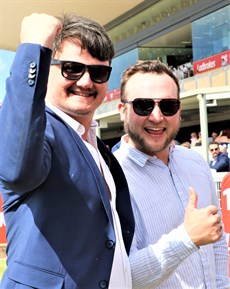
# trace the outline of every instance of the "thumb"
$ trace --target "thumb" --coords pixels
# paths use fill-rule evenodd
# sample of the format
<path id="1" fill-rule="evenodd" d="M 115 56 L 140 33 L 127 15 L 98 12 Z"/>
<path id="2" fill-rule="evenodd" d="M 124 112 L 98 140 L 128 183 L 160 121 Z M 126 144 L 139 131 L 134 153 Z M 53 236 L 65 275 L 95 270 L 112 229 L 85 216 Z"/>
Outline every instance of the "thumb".
<path id="1" fill-rule="evenodd" d="M 194 188 L 190 187 L 189 188 L 190 195 L 188 205 L 190 207 L 197 208 L 198 197 L 196 191 L 195 192 Z"/>

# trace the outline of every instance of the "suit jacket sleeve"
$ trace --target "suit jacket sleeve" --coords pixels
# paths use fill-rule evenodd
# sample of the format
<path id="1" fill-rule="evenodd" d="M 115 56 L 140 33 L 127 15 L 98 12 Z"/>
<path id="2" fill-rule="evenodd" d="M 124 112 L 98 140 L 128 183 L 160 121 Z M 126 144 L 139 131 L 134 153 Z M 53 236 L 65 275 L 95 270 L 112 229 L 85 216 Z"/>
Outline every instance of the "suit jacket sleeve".
<path id="1" fill-rule="evenodd" d="M 211 166 L 211 168 L 216 169 L 217 172 L 226 170 L 226 172 L 229 165 L 229 159 L 227 154 L 222 153 L 218 156 L 217 160 L 214 165 Z"/>
<path id="2" fill-rule="evenodd" d="M 1 141 L 0 148 L 0 172 L 2 182 L 10 189 L 16 191 L 27 191 L 32 189 L 40 184 L 48 173 L 49 169 L 49 158 L 44 158 L 44 152 L 49 152 L 49 148 L 48 144 L 44 144 L 44 137 L 46 121 L 45 111 L 44 110 L 45 106 L 44 97 L 45 99 L 51 56 L 51 50 L 35 44 L 20 44 L 12 65 L 11 74 L 6 83 L 6 93 L 0 113 L 0 137 Z M 31 171 L 36 178 L 29 178 Z M 41 170 L 41 166 L 47 168 Z M 23 67 L 21 64 L 23 58 Z"/>

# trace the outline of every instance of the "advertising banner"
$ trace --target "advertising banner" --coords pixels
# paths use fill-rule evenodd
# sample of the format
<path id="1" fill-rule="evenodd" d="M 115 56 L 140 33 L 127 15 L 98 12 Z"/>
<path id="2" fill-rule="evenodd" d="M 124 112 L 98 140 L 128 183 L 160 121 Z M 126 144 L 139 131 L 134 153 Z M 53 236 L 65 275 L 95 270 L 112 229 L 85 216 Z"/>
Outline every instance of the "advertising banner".
<path id="1" fill-rule="evenodd" d="M 207 72 L 212 70 L 230 65 L 230 50 L 226 50 L 228 51 L 223 52 L 207 58 L 197 61 L 193 63 L 193 69 L 194 75 L 197 74 Z"/>

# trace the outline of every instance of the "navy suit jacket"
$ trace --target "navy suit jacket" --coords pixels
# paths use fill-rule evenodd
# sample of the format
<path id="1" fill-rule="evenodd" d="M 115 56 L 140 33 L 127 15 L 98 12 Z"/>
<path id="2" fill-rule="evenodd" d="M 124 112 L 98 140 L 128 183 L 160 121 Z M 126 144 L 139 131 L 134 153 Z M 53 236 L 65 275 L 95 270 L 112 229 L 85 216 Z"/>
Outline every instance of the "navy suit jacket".
<path id="1" fill-rule="evenodd" d="M 7 80 L 7 92 L 0 113 L 0 189 L 4 203 L 3 207 L 6 224 L 8 245 L 7 244 L 8 266 L 1 283 L 0 289 L 26 289 L 30 288 L 45 289 L 85 289 L 108 288 L 116 241 L 108 192 L 103 178 L 92 156 L 78 135 L 69 126 L 50 110 L 45 108 L 44 100 L 51 56 L 51 50 L 34 44 L 23 44 L 19 46 L 11 71 L 11 75 Z M 129 252 L 134 230 L 134 222 L 126 179 L 116 159 L 102 142 L 98 138 L 98 146 L 101 153 L 108 165 L 115 181 L 117 194 L 116 203 L 127 253 Z"/>
<path id="2" fill-rule="evenodd" d="M 230 163 L 230 159 L 228 158 L 228 154 L 226 153 L 219 153 L 219 155 L 218 155 L 216 160 L 214 164 L 213 165 L 213 161 L 210 162 L 210 168 L 214 169 L 218 172 L 228 172 L 230 168 L 229 167 Z"/>

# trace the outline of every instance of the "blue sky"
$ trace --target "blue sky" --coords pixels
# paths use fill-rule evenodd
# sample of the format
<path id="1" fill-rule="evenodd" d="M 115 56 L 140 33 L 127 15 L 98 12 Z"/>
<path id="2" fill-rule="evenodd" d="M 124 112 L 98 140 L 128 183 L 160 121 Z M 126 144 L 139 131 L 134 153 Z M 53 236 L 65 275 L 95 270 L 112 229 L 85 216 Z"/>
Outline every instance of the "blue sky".
<path id="1" fill-rule="evenodd" d="M 9 75 L 11 64 L 12 64 L 15 53 L 15 52 L 3 50 L 0 50 L 0 101 L 1 103 L 4 98 L 5 94 L 5 81 L 6 79 Z"/>

